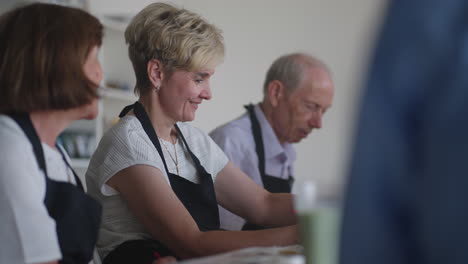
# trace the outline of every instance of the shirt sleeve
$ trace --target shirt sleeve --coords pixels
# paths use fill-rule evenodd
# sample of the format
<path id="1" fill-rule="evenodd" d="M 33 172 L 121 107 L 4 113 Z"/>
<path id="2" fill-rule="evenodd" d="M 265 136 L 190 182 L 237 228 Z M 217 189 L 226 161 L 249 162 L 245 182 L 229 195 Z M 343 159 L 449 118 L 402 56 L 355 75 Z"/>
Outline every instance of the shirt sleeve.
<path id="1" fill-rule="evenodd" d="M 258 158 L 255 151 L 255 144 L 253 141 L 252 134 L 245 133 L 242 129 L 234 126 L 226 126 L 215 130 L 210 133 L 210 136 L 224 152 L 230 161 L 231 161 L 241 170 L 255 182 L 261 186 L 263 186 L 258 166 Z"/>
<path id="2" fill-rule="evenodd" d="M 229 160 L 225 153 L 220 148 L 209 136 L 205 134 L 210 150 L 211 155 L 214 159 L 215 161 L 213 165 L 212 171 L 214 175 L 216 175 L 226 166 L 229 161 Z"/>
<path id="3" fill-rule="evenodd" d="M 229 160 L 225 153 L 221 150 L 217 144 L 211 139 L 207 133 L 197 128 L 185 123 L 179 123 L 179 127 L 180 127 L 193 152 L 199 159 L 203 167 L 211 174 L 214 182 L 217 175 L 227 164 Z"/>
<path id="4" fill-rule="evenodd" d="M 144 133 L 138 133 L 139 130 L 123 125 L 121 127 L 108 131 L 101 141 L 91 160 L 87 174 L 92 178 L 97 177 L 98 181 L 98 185 L 102 194 L 109 196 L 117 194 L 116 190 L 106 184 L 109 180 L 113 176 L 123 169 L 136 165 L 147 165 L 159 169 L 169 183 L 169 181 L 161 158 L 157 153 L 149 138 Z"/>
<path id="5" fill-rule="evenodd" d="M 49 215 L 44 203 L 45 191 L 45 175 L 40 171 L 29 143 L 26 139 L 19 136 L 12 136 L 2 133 L 0 150 L 8 155 L 0 155 L 0 205 L 2 217 L 0 217 L 0 232 L 1 236 L 0 263 L 22 263 L 41 262 L 57 260 L 61 258 L 60 249 L 56 233 L 55 222 Z"/>

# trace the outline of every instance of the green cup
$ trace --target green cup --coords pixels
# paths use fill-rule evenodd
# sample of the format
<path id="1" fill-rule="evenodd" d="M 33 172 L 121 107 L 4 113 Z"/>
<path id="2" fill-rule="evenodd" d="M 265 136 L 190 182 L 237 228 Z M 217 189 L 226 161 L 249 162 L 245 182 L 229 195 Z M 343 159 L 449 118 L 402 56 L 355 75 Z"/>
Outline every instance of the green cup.
<path id="1" fill-rule="evenodd" d="M 338 243 L 340 215 L 338 207 L 328 206 L 317 206 L 308 212 L 299 212 L 298 216 L 300 231 L 301 244 L 303 245 L 306 264 L 337 264 Z"/>

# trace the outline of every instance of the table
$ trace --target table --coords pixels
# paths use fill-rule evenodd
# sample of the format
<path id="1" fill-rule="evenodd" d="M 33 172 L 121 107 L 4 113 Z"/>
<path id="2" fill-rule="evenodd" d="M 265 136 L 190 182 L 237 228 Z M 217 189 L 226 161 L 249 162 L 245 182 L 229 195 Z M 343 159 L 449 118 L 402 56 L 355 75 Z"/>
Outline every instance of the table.
<path id="1" fill-rule="evenodd" d="M 302 254 L 302 246 L 298 245 L 282 247 L 254 247 L 237 250 L 221 254 L 177 262 L 180 264 L 268 264 L 305 264 L 305 260 Z"/>

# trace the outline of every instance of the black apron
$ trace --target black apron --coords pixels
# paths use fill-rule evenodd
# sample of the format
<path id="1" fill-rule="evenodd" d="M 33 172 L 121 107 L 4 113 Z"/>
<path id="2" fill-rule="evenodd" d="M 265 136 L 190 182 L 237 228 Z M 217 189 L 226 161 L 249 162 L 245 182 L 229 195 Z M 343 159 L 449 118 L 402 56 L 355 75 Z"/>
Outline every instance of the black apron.
<path id="1" fill-rule="evenodd" d="M 135 115 L 160 155 L 173 190 L 196 222 L 201 231 L 219 230 L 219 215 L 212 177 L 204 168 L 197 157 L 193 154 L 179 128 L 176 124 L 177 136 L 182 140 L 185 147 L 193 161 L 200 181 L 199 185 L 177 175 L 169 172 L 155 129 L 154 129 L 148 116 L 141 103 L 135 101 L 135 104 L 127 106 L 120 113 L 119 117 L 125 116 L 129 111 L 133 109 Z M 105 257 L 103 264 L 122 264 L 126 263 L 139 264 L 149 264 L 159 257 L 168 256 L 178 257 L 175 254 L 159 241 L 151 239 L 152 240 L 137 240 L 127 241 L 118 246 Z"/>
<path id="2" fill-rule="evenodd" d="M 94 248 L 97 238 L 101 217 L 102 209 L 100 204 L 85 193 L 81 181 L 73 170 L 59 147 L 57 147 L 68 167 L 72 170 L 77 186 L 67 182 L 62 182 L 53 180 L 48 177 L 43 149 L 40 140 L 28 114 L 10 114 L 9 116 L 16 121 L 27 136 L 33 147 L 34 153 L 40 168 L 44 173 L 46 181 L 46 194 L 44 202 L 50 216 L 55 220 L 57 235 L 62 255 L 62 260 L 58 263 L 69 264 L 87 264 L 92 260 Z"/>
<path id="3" fill-rule="evenodd" d="M 259 171 L 265 189 L 273 193 L 290 193 L 291 191 L 294 180 L 294 178 L 290 175 L 288 179 L 281 179 L 281 178 L 268 175 L 265 172 L 265 157 L 264 144 L 260 124 L 255 114 L 254 105 L 250 104 L 245 106 L 244 106 L 248 112 L 251 123 L 252 131 L 256 147 L 256 152 L 258 157 L 259 163 Z M 246 223 L 243 228 L 243 230 L 253 230 L 264 229 L 264 227 L 257 226 L 251 223 Z"/>

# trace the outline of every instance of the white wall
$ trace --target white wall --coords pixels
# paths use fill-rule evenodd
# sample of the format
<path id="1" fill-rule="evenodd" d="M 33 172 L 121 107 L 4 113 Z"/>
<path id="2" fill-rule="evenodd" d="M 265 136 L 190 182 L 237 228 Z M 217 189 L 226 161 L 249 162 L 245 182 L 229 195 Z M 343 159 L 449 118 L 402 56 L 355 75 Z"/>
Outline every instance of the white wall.
<path id="1" fill-rule="evenodd" d="M 223 30 L 227 49 L 225 61 L 218 69 L 212 80 L 213 99 L 203 104 L 199 110 L 194 124 L 208 132 L 215 127 L 236 117 L 243 112 L 242 104 L 261 101 L 261 88 L 266 70 L 274 59 L 283 54 L 298 51 L 303 51 L 316 55 L 328 64 L 334 75 L 336 90 L 333 106 L 324 118 L 324 127 L 319 131 L 315 131 L 306 139 L 297 145 L 298 159 L 296 165 L 296 176 L 299 183 L 305 179 L 315 179 L 319 184 L 320 189 L 328 194 L 337 192 L 345 174 L 351 137 L 353 132 L 354 118 L 362 79 L 371 49 L 375 31 L 378 27 L 386 1 L 382 0 L 355 0 L 351 1 L 333 0 L 237 0 L 233 1 L 211 0 L 174 0 L 173 3 L 199 13 Z M 89 0 L 89 10 L 96 14 L 134 14 L 153 1 L 143 0 Z M 2 9 L 16 1 L 2 0 Z"/>
<path id="2" fill-rule="evenodd" d="M 327 63 L 333 72 L 336 90 L 333 106 L 324 118 L 324 127 L 319 131 L 315 131 L 306 139 L 297 145 L 298 158 L 295 169 L 298 182 L 308 179 L 315 179 L 322 191 L 328 194 L 336 194 L 342 182 L 345 174 L 358 97 L 369 54 L 372 49 L 372 40 L 381 20 L 386 0 L 355 0 L 351 1 L 333 0 L 238 0 L 234 1 L 200 0 L 179 0 L 171 2 L 199 13 L 223 30 L 227 49 L 225 61 L 218 69 L 212 80 L 213 99 L 203 104 L 199 109 L 194 124 L 208 132 L 215 127 L 243 113 L 242 104 L 260 101 L 262 96 L 262 85 L 265 73 L 272 61 L 282 54 L 298 51 L 303 51 L 316 55 Z M 92 12 L 101 13 L 135 13 L 152 1 L 141 0 L 137 1 L 114 1 L 92 0 L 89 5 Z"/>

